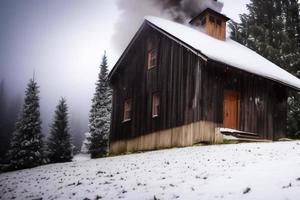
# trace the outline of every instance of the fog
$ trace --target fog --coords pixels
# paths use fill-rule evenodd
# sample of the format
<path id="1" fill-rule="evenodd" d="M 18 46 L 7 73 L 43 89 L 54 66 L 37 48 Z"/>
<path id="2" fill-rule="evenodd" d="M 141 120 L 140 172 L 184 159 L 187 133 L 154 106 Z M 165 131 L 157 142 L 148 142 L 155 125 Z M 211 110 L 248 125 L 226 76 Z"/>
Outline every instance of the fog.
<path id="1" fill-rule="evenodd" d="M 186 23 L 192 18 L 208 7 L 213 9 L 218 12 L 221 12 L 223 7 L 223 3 L 215 0 L 143 0 L 118 0 L 117 3 L 119 9 L 121 13 L 119 19 L 115 25 L 115 30 L 112 39 L 114 47 L 120 54 L 125 48 L 128 42 L 134 35 L 138 27 L 142 24 L 144 16 L 150 15 L 164 18 L 168 19 L 182 23 Z"/>
<path id="2" fill-rule="evenodd" d="M 188 23 L 190 19 L 194 17 L 206 8 L 208 7 L 213 9 L 218 12 L 222 12 L 230 18 L 236 21 L 239 21 L 239 14 L 248 12 L 246 8 L 246 4 L 250 2 L 250 0 L 218 0 L 220 1 L 212 0 L 118 0 L 116 1 L 120 14 L 115 24 L 113 33 L 111 41 L 112 47 L 117 54 L 121 54 L 126 47 L 131 38 L 133 37 L 138 28 L 143 22 L 144 16 L 150 15 L 168 19 L 182 23 Z"/>
<path id="3" fill-rule="evenodd" d="M 0 5 L 0 81 L 4 79 L 6 92 L 12 98 L 19 94 L 23 95 L 28 81 L 35 72 L 35 77 L 40 87 L 40 99 L 41 113 L 43 124 L 43 133 L 47 134 L 56 105 L 60 97 L 66 97 L 69 106 L 71 123 L 74 128 L 75 125 L 77 132 L 83 132 L 87 130 L 88 118 L 88 113 L 101 60 L 104 50 L 106 50 L 110 67 L 113 65 L 116 59 L 115 53 L 109 47 L 109 39 L 113 29 L 113 20 L 114 22 L 119 14 L 113 0 L 104 0 L 100 1 L 96 0 L 83 1 L 79 0 L 54 0 L 48 1 L 28 0 L 24 1 L 14 0 L 1 0 Z"/>

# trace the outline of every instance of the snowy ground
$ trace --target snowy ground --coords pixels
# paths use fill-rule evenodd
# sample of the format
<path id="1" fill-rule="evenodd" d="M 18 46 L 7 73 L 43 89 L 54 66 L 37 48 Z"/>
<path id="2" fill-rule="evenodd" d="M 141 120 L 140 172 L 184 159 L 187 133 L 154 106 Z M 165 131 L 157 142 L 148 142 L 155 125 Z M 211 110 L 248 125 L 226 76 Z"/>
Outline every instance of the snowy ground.
<path id="1" fill-rule="evenodd" d="M 156 151 L 144 153 L 90 160 L 83 156 L 76 157 L 75 161 L 70 163 L 54 164 L 8 173 L 0 174 L 0 199 L 102 199 L 201 199 L 273 199 L 300 199 L 300 141 L 292 142 L 264 143 L 235 144 L 231 145 L 200 146 Z"/>

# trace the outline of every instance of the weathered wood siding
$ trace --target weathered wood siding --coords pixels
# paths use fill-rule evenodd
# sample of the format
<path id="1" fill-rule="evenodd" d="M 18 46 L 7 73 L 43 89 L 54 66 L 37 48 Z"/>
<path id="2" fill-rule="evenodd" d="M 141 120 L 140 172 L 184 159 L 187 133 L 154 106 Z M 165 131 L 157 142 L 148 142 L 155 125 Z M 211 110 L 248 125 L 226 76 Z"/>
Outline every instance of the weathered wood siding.
<path id="1" fill-rule="evenodd" d="M 220 27 L 219 24 L 216 28 L 216 24 L 210 21 L 208 15 L 207 18 L 207 24 L 205 26 L 206 33 L 216 38 L 224 41 L 226 38 L 226 23 L 222 18 L 212 15 L 217 19 L 221 21 Z"/>
<path id="2" fill-rule="evenodd" d="M 267 79 L 230 67 L 223 66 L 218 63 L 211 63 L 210 65 L 212 69 L 218 70 L 222 73 L 219 75 L 222 79 L 222 85 L 218 86 L 224 90 L 233 90 L 239 92 L 240 96 L 239 110 L 239 130 L 249 132 L 258 133 L 262 138 L 266 139 L 275 140 L 286 136 L 286 128 L 287 106 L 287 88 L 284 86 Z"/>
<path id="3" fill-rule="evenodd" d="M 154 132 L 129 139 L 116 141 L 111 142 L 110 147 L 110 154 L 116 154 L 124 152 L 132 152 L 140 150 L 149 150 L 166 148 L 173 147 L 180 147 L 189 146 L 200 142 L 215 143 L 219 143 L 223 142 L 223 135 L 215 131 L 219 125 L 212 122 L 200 121 L 190 124 Z"/>
<path id="4" fill-rule="evenodd" d="M 240 93 L 240 119 L 239 129 L 245 131 L 254 132 L 260 134 L 263 138 L 270 139 L 276 139 L 285 135 L 286 107 L 286 87 L 280 85 L 274 82 L 224 65 L 220 63 L 210 61 L 206 62 L 183 46 L 145 24 L 143 29 L 136 40 L 127 52 L 127 54 L 120 64 L 118 70 L 113 76 L 111 80 L 111 84 L 113 88 L 113 107 L 110 142 L 129 140 L 152 133 L 170 129 L 200 121 L 204 121 L 211 122 L 218 125 L 223 124 L 223 110 L 224 90 L 234 90 Z M 156 38 L 158 41 L 158 66 L 150 69 L 147 68 L 146 49 L 146 44 L 147 38 Z M 160 96 L 160 109 L 158 117 L 152 118 L 151 112 L 152 106 L 151 101 L 153 92 L 158 92 Z M 124 102 L 127 98 L 132 98 L 132 117 L 130 121 L 122 122 Z"/>
<path id="5" fill-rule="evenodd" d="M 227 19 L 213 12 L 209 11 L 207 13 L 206 11 L 202 17 L 199 16 L 193 19 L 190 23 L 195 26 L 199 28 L 203 28 L 207 34 L 213 37 L 224 41 L 226 38 L 226 23 Z M 213 20 L 211 22 L 210 18 L 211 16 Z"/>

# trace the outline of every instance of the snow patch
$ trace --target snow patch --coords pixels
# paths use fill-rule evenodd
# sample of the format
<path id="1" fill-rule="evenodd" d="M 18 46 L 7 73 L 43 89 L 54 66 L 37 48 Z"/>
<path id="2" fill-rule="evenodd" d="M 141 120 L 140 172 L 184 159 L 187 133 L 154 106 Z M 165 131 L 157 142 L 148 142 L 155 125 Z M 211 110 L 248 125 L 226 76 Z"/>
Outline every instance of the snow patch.
<path id="1" fill-rule="evenodd" d="M 24 200 L 31 199 L 86 199 L 154 199 L 154 195 L 158 199 L 222 199 L 226 200 L 247 199 L 265 200 L 266 199 L 279 200 L 283 199 L 298 200 L 300 195 L 300 141 L 291 142 L 263 143 L 247 143 L 231 145 L 222 145 L 200 146 L 163 150 L 90 160 L 84 155 L 75 156 L 74 161 L 67 163 L 51 164 L 30 169 L 0 174 L 0 199 L 20 199 Z"/>

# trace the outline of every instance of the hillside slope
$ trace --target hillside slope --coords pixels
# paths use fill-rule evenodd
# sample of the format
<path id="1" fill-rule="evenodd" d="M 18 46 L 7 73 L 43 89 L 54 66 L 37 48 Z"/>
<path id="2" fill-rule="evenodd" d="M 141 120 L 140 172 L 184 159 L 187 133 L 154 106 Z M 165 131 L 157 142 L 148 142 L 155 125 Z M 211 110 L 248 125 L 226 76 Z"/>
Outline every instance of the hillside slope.
<path id="1" fill-rule="evenodd" d="M 299 199 L 300 193 L 300 141 L 293 142 L 259 143 L 201 146 L 171 149 L 92 160 L 88 160 L 77 158 L 74 162 L 48 165 L 9 173 L 0 174 L 0 199 L 82 199 L 86 198 L 91 199 L 189 199 L 274 199 Z"/>

